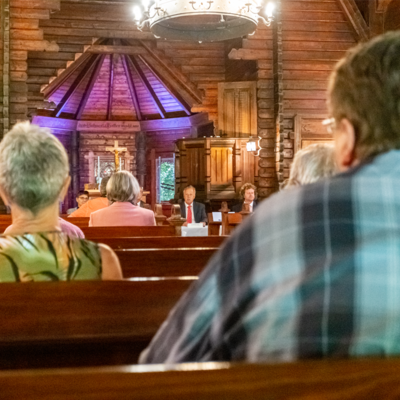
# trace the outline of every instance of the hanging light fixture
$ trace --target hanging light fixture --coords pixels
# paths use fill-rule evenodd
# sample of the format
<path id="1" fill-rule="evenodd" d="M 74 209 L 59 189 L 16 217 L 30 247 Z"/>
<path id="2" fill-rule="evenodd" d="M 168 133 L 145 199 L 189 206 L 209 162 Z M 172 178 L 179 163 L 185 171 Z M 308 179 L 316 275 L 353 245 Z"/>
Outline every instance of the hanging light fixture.
<path id="1" fill-rule="evenodd" d="M 217 41 L 235 38 L 253 33 L 256 29 L 259 19 L 269 26 L 273 20 L 274 3 L 270 2 L 264 7 L 261 0 L 149 0 L 144 0 L 141 8 L 135 5 L 133 12 L 138 29 L 141 30 L 148 26 L 153 34 L 158 38 L 177 40 L 189 39 L 201 42 L 206 41 Z M 263 16 L 258 14 L 264 9 Z"/>
<path id="2" fill-rule="evenodd" d="M 254 155 L 259 155 L 259 152 L 260 148 L 259 143 L 260 137 L 255 137 L 254 139 L 251 135 L 249 138 L 249 140 L 246 144 L 246 149 L 249 153 L 250 152 L 254 153 Z"/>

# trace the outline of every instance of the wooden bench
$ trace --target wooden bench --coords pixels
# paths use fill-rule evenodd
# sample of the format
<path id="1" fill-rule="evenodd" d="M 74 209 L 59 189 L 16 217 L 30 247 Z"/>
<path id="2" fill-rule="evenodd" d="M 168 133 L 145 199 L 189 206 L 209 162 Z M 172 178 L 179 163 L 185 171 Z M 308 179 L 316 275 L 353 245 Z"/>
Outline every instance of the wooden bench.
<path id="1" fill-rule="evenodd" d="M 260 400 L 272 399 L 277 400 L 325 400 L 398 399 L 400 395 L 399 382 L 400 359 L 388 359 L 337 360 L 309 361 L 285 364 L 241 364 L 217 363 L 195 363 L 164 366 L 123 366 L 119 367 L 37 371 L 0 371 L 1 398 L 5 400 L 17 399 L 30 400 L 68 400 L 72 399 L 121 400 L 139 399 L 154 400 L 158 399 L 201 400 L 211 399 Z"/>
<path id="2" fill-rule="evenodd" d="M 0 293 L 0 369 L 58 367 L 92 365 L 108 365 L 129 364 L 137 362 L 138 355 L 147 345 L 176 302 L 193 280 L 166 280 L 137 282 L 127 281 L 86 281 L 64 282 L 2 283 Z M 0 388 L 0 398 L 4 399 Z"/>
<path id="3" fill-rule="evenodd" d="M 96 238 L 109 237 L 120 237 L 118 238 L 127 237 L 156 236 L 175 236 L 175 229 L 171 226 L 127 226 L 125 227 L 93 227 L 81 228 L 85 235 L 86 239 L 91 240 Z"/>
<path id="4" fill-rule="evenodd" d="M 139 277 L 163 277 L 198 276 L 207 264 L 212 255 L 218 250 L 218 247 L 209 247 L 205 248 L 170 248 L 126 249 L 116 249 L 115 251 L 120 261 L 124 278 Z"/>
<path id="5" fill-rule="evenodd" d="M 181 237 L 173 236 L 161 237 L 157 237 L 129 237 L 123 238 L 117 237 L 108 237 L 92 238 L 93 241 L 106 244 L 114 249 L 132 249 L 161 248 L 202 248 L 209 247 L 216 248 L 220 247 L 223 242 L 228 236 L 216 236 L 194 237 Z"/>

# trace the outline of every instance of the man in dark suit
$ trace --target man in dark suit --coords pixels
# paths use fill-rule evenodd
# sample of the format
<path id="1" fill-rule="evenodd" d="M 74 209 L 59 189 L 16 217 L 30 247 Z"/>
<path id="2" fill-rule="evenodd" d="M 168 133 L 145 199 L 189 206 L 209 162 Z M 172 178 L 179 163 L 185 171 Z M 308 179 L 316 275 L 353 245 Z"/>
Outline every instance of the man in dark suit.
<path id="1" fill-rule="evenodd" d="M 257 193 L 257 188 L 253 185 L 250 183 L 246 183 L 241 187 L 240 191 L 240 195 L 243 200 L 239 203 L 235 205 L 232 207 L 232 211 L 237 212 L 237 213 L 242 211 L 243 205 L 244 203 L 249 204 L 250 210 L 250 212 L 253 212 L 255 208 L 256 208 L 258 203 L 256 199 Z"/>
<path id="2" fill-rule="evenodd" d="M 181 213 L 182 217 L 188 220 L 182 225 L 186 227 L 188 223 L 198 223 L 202 222 L 204 227 L 207 222 L 207 215 L 205 209 L 205 205 L 194 201 L 196 194 L 196 189 L 192 186 L 188 186 L 183 190 L 184 200 L 180 205 Z"/>

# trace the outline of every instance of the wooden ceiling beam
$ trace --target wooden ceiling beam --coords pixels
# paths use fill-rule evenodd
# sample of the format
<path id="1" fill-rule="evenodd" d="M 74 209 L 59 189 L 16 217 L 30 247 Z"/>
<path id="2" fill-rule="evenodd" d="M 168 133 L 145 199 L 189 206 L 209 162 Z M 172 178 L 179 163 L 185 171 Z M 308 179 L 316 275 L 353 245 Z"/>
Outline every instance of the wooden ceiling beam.
<path id="1" fill-rule="evenodd" d="M 153 50 L 148 44 L 143 41 L 140 41 L 143 47 L 148 51 L 149 55 L 157 61 L 167 73 L 171 75 L 174 79 L 180 83 L 180 84 L 195 102 L 200 103 L 202 102 L 202 96 L 200 92 L 194 84 L 179 70 L 173 65 L 166 60 L 165 57 L 161 56 L 161 53 L 157 51 L 153 51 Z"/>
<path id="2" fill-rule="evenodd" d="M 97 63 L 95 67 L 95 69 L 85 89 L 84 95 L 82 98 L 76 113 L 75 118 L 76 120 L 80 120 L 94 85 L 98 77 L 106 55 L 98 55 L 94 57 L 96 57 Z M 92 66 L 90 66 L 87 71 L 88 73 L 91 68 L 91 67 Z"/>
<path id="3" fill-rule="evenodd" d="M 100 56 L 96 55 L 92 55 L 88 62 L 89 65 L 85 66 L 80 72 L 78 76 L 73 83 L 69 88 L 55 109 L 52 114 L 54 117 L 58 117 L 69 100 L 75 92 L 78 87 L 83 79 L 84 79 L 86 75 L 95 61 Z"/>
<path id="4" fill-rule="evenodd" d="M 100 54 L 119 54 L 134 55 L 138 55 L 147 54 L 147 50 L 141 46 L 125 46 L 103 45 L 92 45 L 85 48 L 85 53 Z"/>
<path id="5" fill-rule="evenodd" d="M 168 82 L 161 79 L 159 75 L 149 63 L 147 63 L 145 59 L 139 55 L 138 57 L 142 60 L 143 63 L 147 66 L 160 82 L 169 93 L 181 106 L 184 110 L 187 115 L 191 115 L 191 108 L 186 102 L 181 95 L 169 86 Z"/>
<path id="6" fill-rule="evenodd" d="M 151 96 L 153 100 L 153 101 L 157 108 L 162 118 L 166 118 L 165 117 L 166 112 L 162 104 L 158 98 L 147 78 L 143 72 L 140 68 L 136 60 L 131 56 L 126 56 L 130 62 L 133 67 L 135 71 L 138 75 L 140 79 L 147 89 Z"/>
<path id="7" fill-rule="evenodd" d="M 110 64 L 109 83 L 109 90 L 107 106 L 107 120 L 111 120 L 112 118 L 112 106 L 113 94 L 114 74 L 114 57 L 112 53 L 110 56 Z"/>
<path id="8" fill-rule="evenodd" d="M 75 71 L 84 63 L 90 58 L 90 54 L 84 54 L 78 58 L 70 67 L 66 69 L 53 81 L 47 86 L 43 92 L 44 96 L 46 100 L 58 90 Z"/>
<path id="9" fill-rule="evenodd" d="M 367 41 L 370 36 L 370 30 L 356 3 L 355 0 L 337 0 L 346 17 L 351 24 L 354 30 L 358 37 L 358 41 Z"/>
<path id="10" fill-rule="evenodd" d="M 124 69 L 128 84 L 128 86 L 131 96 L 136 113 L 138 120 L 140 121 L 142 120 L 142 116 L 136 90 L 134 82 L 128 66 L 128 64 L 125 56 L 122 56 L 122 61 Z"/>

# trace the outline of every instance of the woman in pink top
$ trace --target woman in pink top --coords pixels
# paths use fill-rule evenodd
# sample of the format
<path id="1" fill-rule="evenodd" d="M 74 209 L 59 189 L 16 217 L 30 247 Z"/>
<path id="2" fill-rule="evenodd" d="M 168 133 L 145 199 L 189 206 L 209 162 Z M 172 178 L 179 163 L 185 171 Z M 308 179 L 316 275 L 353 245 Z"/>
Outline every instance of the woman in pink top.
<path id="1" fill-rule="evenodd" d="M 119 171 L 112 175 L 107 185 L 107 197 L 111 205 L 103 209 L 91 213 L 89 222 L 89 226 L 152 226 L 156 225 L 155 221 L 154 214 L 151 210 L 145 209 L 135 205 L 137 201 L 140 191 L 140 187 L 135 177 L 129 171 Z"/>

